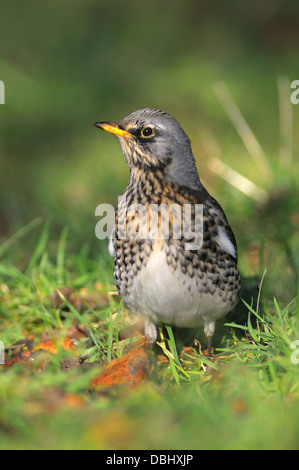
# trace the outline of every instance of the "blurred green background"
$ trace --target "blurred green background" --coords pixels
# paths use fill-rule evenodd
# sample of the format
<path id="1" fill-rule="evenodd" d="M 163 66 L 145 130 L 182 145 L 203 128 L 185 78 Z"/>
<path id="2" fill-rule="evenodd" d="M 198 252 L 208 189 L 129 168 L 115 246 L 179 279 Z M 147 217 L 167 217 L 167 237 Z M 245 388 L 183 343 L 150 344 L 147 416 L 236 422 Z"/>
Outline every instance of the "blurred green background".
<path id="1" fill-rule="evenodd" d="M 0 105 L 0 243 L 37 216 L 44 222 L 50 218 L 53 248 L 64 226 L 69 228 L 68 250 L 75 251 L 86 246 L 90 256 L 97 256 L 107 245 L 95 238 L 95 207 L 102 202 L 115 204 L 126 185 L 129 173 L 116 139 L 100 132 L 91 125 L 98 120 L 118 120 L 136 109 L 150 106 L 163 109 L 176 117 L 191 138 L 200 174 L 209 191 L 219 200 L 226 211 L 239 243 L 240 266 L 244 275 L 260 275 L 267 266 L 271 292 L 288 301 L 295 296 L 299 258 L 298 182 L 299 106 L 289 106 L 289 96 L 284 99 L 287 109 L 284 115 L 279 104 L 279 83 L 299 79 L 299 1 L 265 0 L 241 0 L 205 2 L 201 0 L 130 1 L 74 0 L 28 1 L 2 0 L 0 18 L 0 78 L 5 84 L 5 105 Z M 215 87 L 219 81 L 224 82 L 261 145 L 272 175 L 268 178 L 247 150 L 222 105 Z M 266 192 L 267 198 L 262 203 L 242 193 L 211 168 L 211 145 L 219 149 L 219 156 L 227 166 L 249 179 Z M 29 258 L 39 233 L 37 228 L 8 254 L 22 264 Z M 292 133 L 288 131 L 290 107 L 292 116 Z M 283 157 L 285 150 L 289 156 L 287 162 Z"/>

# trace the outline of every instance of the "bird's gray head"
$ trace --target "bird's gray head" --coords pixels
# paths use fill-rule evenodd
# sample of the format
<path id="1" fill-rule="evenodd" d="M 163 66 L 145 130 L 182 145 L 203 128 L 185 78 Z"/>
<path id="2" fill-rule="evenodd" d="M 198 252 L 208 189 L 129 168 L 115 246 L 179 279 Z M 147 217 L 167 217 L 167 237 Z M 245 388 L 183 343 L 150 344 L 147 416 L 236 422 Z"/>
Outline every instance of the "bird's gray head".
<path id="1" fill-rule="evenodd" d="M 152 170 L 163 169 L 164 174 L 166 179 L 182 186 L 187 186 L 197 190 L 200 186 L 200 182 L 191 148 L 190 140 L 175 118 L 164 112 L 153 108 L 146 108 L 132 113 L 117 123 L 105 122 L 94 123 L 96 126 L 109 132 L 113 133 L 118 137 L 126 160 L 133 172 L 135 169 Z"/>

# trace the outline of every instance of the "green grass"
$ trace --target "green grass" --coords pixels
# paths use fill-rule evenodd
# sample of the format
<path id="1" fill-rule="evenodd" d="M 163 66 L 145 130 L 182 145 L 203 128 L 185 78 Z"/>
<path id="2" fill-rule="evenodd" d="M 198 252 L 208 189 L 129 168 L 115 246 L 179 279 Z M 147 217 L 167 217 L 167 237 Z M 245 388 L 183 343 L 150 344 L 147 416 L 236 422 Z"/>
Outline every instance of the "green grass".
<path id="1" fill-rule="evenodd" d="M 255 304 L 244 304 L 248 317 L 246 324 L 231 322 L 217 326 L 219 333 L 213 360 L 208 360 L 201 352 L 198 343 L 183 352 L 174 332 L 169 326 L 161 331 L 161 337 L 153 355 L 165 354 L 169 362 L 156 365 L 153 374 L 134 390 L 125 386 L 116 386 L 103 396 L 87 391 L 91 380 L 99 371 L 99 366 L 84 369 L 76 367 L 65 370 L 62 365 L 66 358 L 66 353 L 61 347 L 43 370 L 17 363 L 6 370 L 2 365 L 0 377 L 0 449 L 42 448 L 73 449 L 232 449 L 298 448 L 299 430 L 299 366 L 291 362 L 292 341 L 299 339 L 299 311 L 295 298 L 284 306 L 276 299 L 264 298 L 262 286 Z M 51 338 L 55 331 L 62 339 L 70 327 L 78 322 L 88 330 L 91 338 L 76 339 L 76 344 L 81 356 L 100 364 L 122 355 L 127 340 L 118 340 L 118 332 L 132 320 L 116 296 L 99 297 L 95 305 L 83 305 L 78 309 L 61 293 L 63 305 L 56 306 L 51 303 L 50 297 L 54 290 L 63 285 L 72 288 L 74 293 L 82 293 L 81 289 L 87 290 L 91 299 L 100 292 L 103 296 L 111 290 L 112 278 L 112 263 L 104 254 L 92 260 L 84 251 L 75 255 L 67 253 L 67 229 L 63 230 L 57 244 L 56 253 L 49 254 L 51 232 L 48 222 L 42 227 L 34 250 L 22 272 L 9 262 L 9 251 L 28 236 L 29 228 L 37 230 L 33 222 L 5 243 L 2 253 L 0 288 L 2 295 L 0 311 L 1 322 L 0 337 L 8 347 L 27 336 L 37 345 L 46 330 Z M 70 396 L 80 399 L 78 404 L 67 401 Z"/>
<path id="2" fill-rule="evenodd" d="M 7 346 L 8 360 L 12 358 L 20 340 L 36 345 L 48 338 L 57 339 L 58 349 L 55 355 L 37 352 L 32 364 L 13 364 L 10 368 L 0 367 L 0 449 L 220 449 L 298 449 L 299 435 L 299 367 L 293 342 L 299 339 L 298 274 L 298 206 L 297 159 L 289 166 L 271 157 L 258 145 L 258 152 L 266 158 L 262 166 L 272 177 L 262 179 L 256 155 L 250 155 L 256 162 L 247 174 L 251 182 L 249 194 L 241 194 L 239 187 L 248 168 L 235 168 L 227 163 L 224 172 L 214 151 L 209 158 L 213 171 L 223 179 L 219 200 L 223 201 L 238 240 L 239 250 L 239 264 L 243 280 L 242 300 L 237 309 L 216 325 L 213 359 L 207 358 L 203 352 L 206 346 L 202 332 L 180 332 L 168 326 L 160 330 L 160 336 L 153 351 L 153 369 L 145 381 L 134 389 L 118 385 L 100 394 L 89 389 L 91 382 L 105 364 L 124 355 L 137 338 L 122 339 L 121 331 L 134 322 L 134 316 L 124 308 L 113 286 L 113 267 L 104 242 L 95 248 L 90 237 L 80 246 L 71 226 L 64 226 L 57 233 L 57 219 L 44 221 L 38 216 L 0 244 L 0 339 Z M 248 150 L 256 148 L 256 138 L 236 109 L 236 105 L 224 86 L 217 84 L 224 107 Z M 79 326 L 89 334 L 73 338 L 78 353 L 86 368 L 74 360 L 74 356 L 60 345 L 70 330 Z M 215 137 L 207 129 L 202 136 L 206 148 L 218 149 Z"/>
<path id="3" fill-rule="evenodd" d="M 256 4 L 254 11 L 246 2 L 219 3 L 218 7 L 202 2 L 175 0 L 149 9 L 137 0 L 111 4 L 90 0 L 78 0 L 71 5 L 61 2 L 22 2 L 2 0 L 0 78 L 6 85 L 6 104 L 0 107 L 1 138 L 0 259 L 0 340 L 6 344 L 9 359 L 16 351 L 18 341 L 36 345 L 43 339 L 56 337 L 59 345 L 71 329 L 81 324 L 89 336 L 73 338 L 81 358 L 94 367 L 71 367 L 73 356 L 58 345 L 57 355 L 36 353 L 35 363 L 0 366 L 0 449 L 7 449 L 253 449 L 299 449 L 299 365 L 291 362 L 294 340 L 299 340 L 298 276 L 299 268 L 299 158 L 298 106 L 290 106 L 290 80 L 298 79 L 296 2 L 275 1 L 275 7 Z M 238 240 L 239 264 L 244 287 L 239 308 L 217 324 L 213 360 L 204 357 L 205 339 L 202 332 L 180 332 L 169 327 L 162 329 L 154 353 L 157 365 L 146 381 L 135 389 L 119 386 L 99 395 L 89 390 L 90 382 L 104 364 L 125 354 L 133 344 L 118 333 L 135 320 L 113 292 L 112 260 L 107 255 L 106 244 L 94 238 L 95 207 L 102 202 L 116 204 L 118 195 L 125 189 L 129 172 L 116 141 L 98 133 L 91 124 L 97 120 L 118 120 L 130 112 L 147 106 L 161 107 L 176 117 L 190 136 L 202 181 L 223 206 Z"/>

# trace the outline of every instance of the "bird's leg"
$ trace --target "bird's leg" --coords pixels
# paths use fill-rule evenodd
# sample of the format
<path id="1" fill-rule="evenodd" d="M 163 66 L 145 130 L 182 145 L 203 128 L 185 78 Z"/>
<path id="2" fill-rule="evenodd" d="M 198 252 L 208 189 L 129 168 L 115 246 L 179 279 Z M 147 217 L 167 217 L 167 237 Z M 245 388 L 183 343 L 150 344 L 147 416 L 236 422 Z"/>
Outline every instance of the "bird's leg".
<path id="1" fill-rule="evenodd" d="M 149 344 L 149 349 L 151 352 L 153 344 L 156 342 L 157 336 L 157 330 L 155 324 L 151 319 L 147 317 L 145 320 L 144 331 L 145 336 Z"/>
<path id="2" fill-rule="evenodd" d="M 210 359 L 211 355 L 212 345 L 212 340 L 215 329 L 215 322 L 205 322 L 204 327 L 204 331 L 208 341 L 208 356 Z"/>
<path id="3" fill-rule="evenodd" d="M 208 357 L 211 358 L 212 342 L 212 336 L 209 336 L 207 337 L 208 341 Z"/>
<path id="4" fill-rule="evenodd" d="M 148 317 L 145 319 L 144 332 L 145 336 L 149 344 L 149 358 L 151 365 L 151 371 L 152 377 L 157 379 L 156 375 L 157 371 L 155 359 L 152 349 L 153 346 L 156 341 L 157 337 L 157 329 L 154 322 L 149 318 Z"/>

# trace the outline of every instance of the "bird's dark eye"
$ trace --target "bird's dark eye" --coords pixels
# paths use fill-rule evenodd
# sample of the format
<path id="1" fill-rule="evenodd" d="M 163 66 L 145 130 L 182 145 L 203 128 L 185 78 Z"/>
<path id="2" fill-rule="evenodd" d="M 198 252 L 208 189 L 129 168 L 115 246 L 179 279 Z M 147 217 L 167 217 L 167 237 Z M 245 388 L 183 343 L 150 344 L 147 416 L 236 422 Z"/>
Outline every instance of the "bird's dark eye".
<path id="1" fill-rule="evenodd" d="M 146 126 L 148 127 L 144 127 L 141 131 L 141 136 L 146 138 L 150 137 L 154 135 L 154 129 L 152 127 Z"/>

